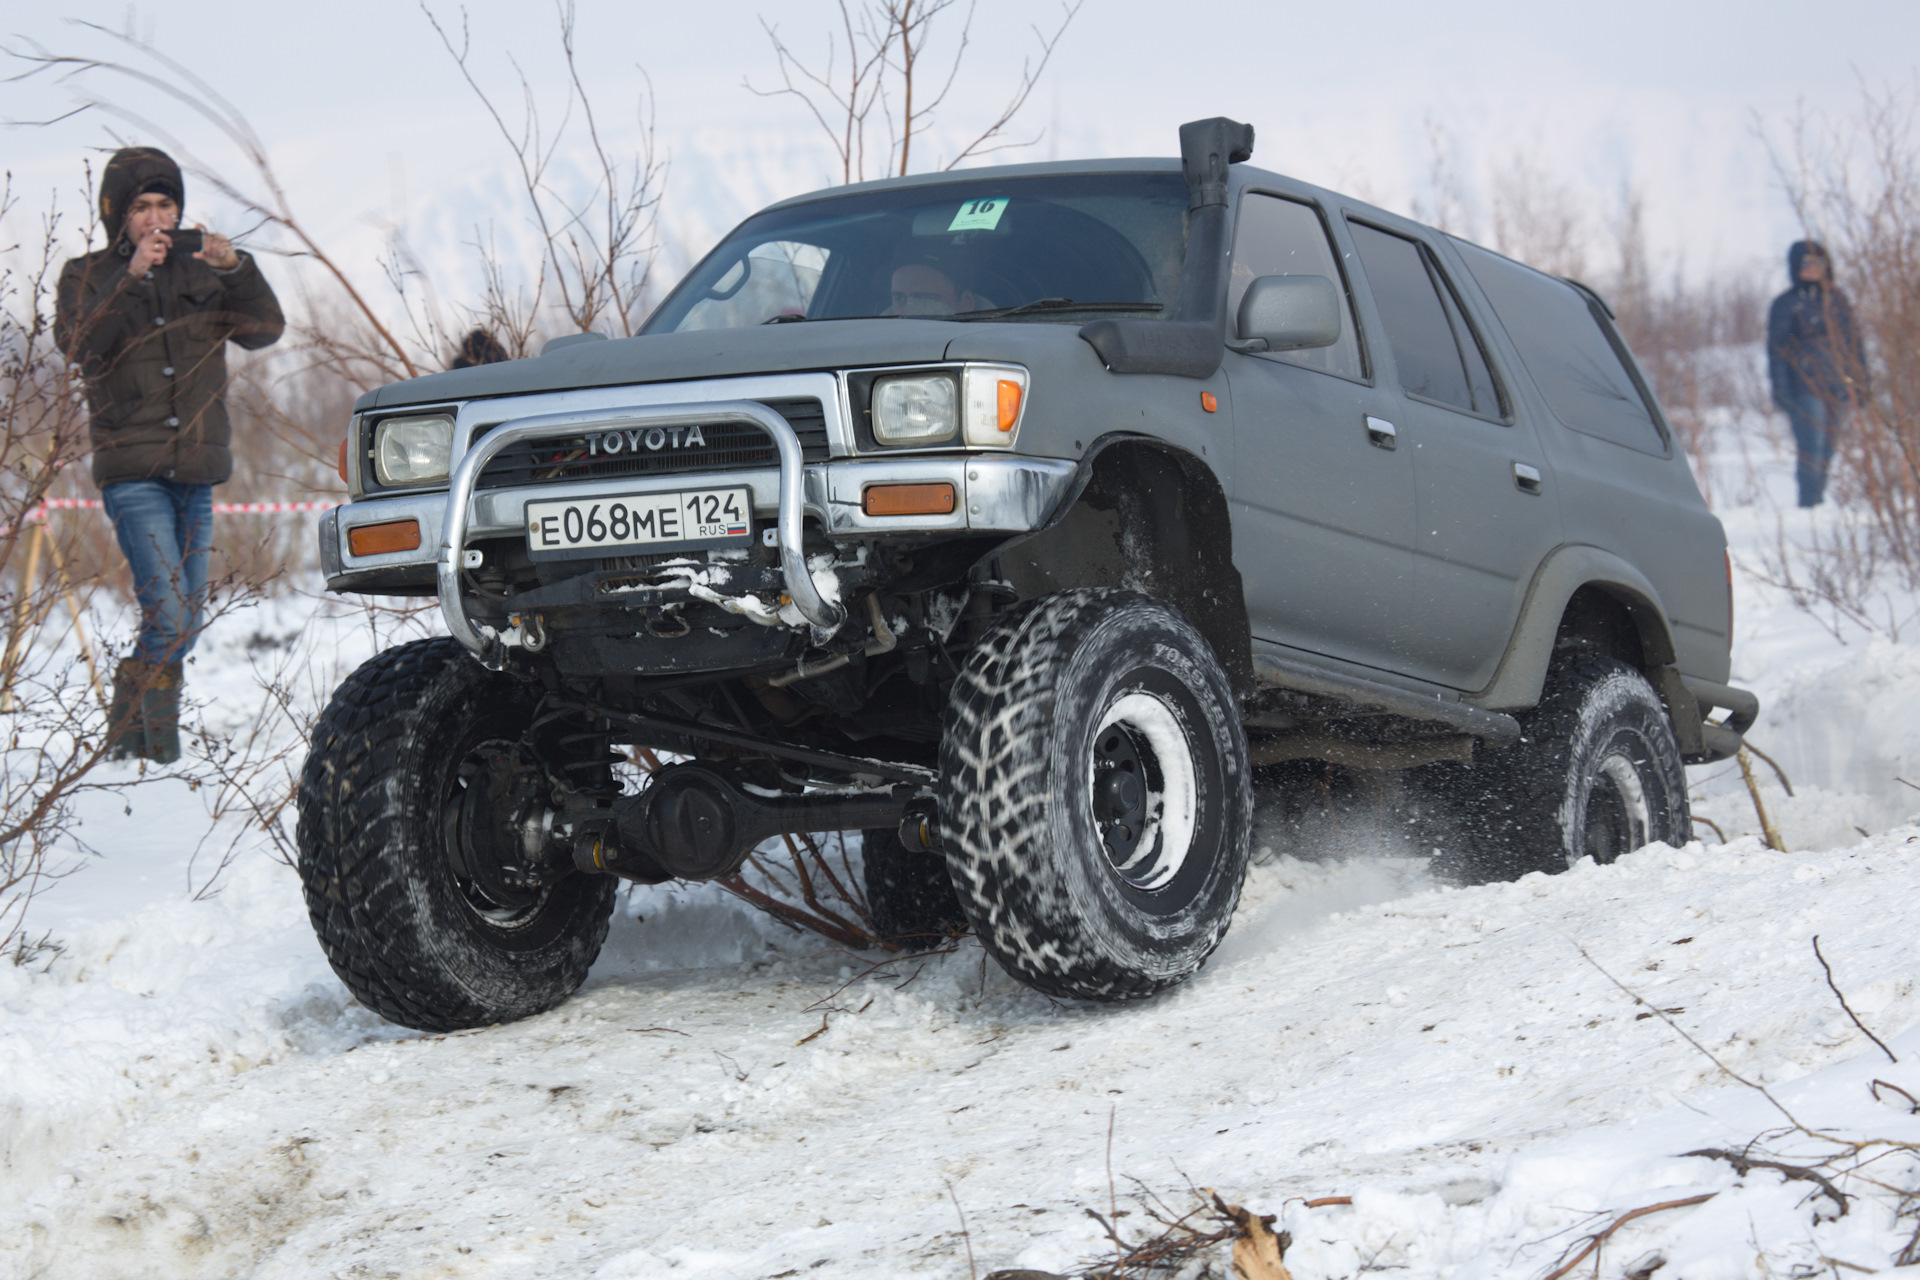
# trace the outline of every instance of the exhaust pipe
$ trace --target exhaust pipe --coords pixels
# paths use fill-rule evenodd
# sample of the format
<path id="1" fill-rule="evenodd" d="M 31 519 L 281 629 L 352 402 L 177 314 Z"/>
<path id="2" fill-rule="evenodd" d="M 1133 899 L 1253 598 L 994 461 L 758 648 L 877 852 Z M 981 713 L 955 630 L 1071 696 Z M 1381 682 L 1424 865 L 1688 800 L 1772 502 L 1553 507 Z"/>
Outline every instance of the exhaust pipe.
<path id="1" fill-rule="evenodd" d="M 601 837 L 583 844 L 584 857 L 575 858 L 580 869 L 651 882 L 675 878 L 696 881 L 724 878 L 736 872 L 756 845 L 775 835 L 898 827 L 915 793 L 910 785 L 886 791 L 765 798 L 745 791 L 723 774 L 700 763 L 682 763 L 660 770 L 645 790 L 614 805 L 614 840 Z"/>

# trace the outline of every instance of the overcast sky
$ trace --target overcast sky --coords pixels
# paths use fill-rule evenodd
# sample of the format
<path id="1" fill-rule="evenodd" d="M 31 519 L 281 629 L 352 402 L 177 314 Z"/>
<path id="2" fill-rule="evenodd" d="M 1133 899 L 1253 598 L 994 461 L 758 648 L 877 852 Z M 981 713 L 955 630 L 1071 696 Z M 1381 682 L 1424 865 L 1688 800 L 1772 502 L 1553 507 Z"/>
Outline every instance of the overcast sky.
<path id="1" fill-rule="evenodd" d="M 1521 154 L 1583 196 L 1596 231 L 1616 216 L 1623 183 L 1641 192 L 1656 249 L 1691 272 L 1745 270 L 1773 261 L 1796 228 L 1755 127 L 1783 133 L 1795 111 L 1848 112 L 1863 84 L 1912 88 L 1920 49 L 1920 4 L 1834 0 L 1822 5 L 1684 0 L 1573 5 L 1499 0 L 1449 6 L 1382 0 L 1343 3 L 1087 0 L 1015 131 L 1047 136 L 1011 159 L 1174 153 L 1179 122 L 1222 113 L 1256 124 L 1256 163 L 1407 210 L 1428 199 L 1435 138 L 1470 194 L 1468 230 L 1484 230 L 1486 173 Z M 163 6 L 69 3 L 10 7 L 1 25 L 11 47 L 113 53 L 111 42 L 71 24 L 78 17 L 136 33 L 205 78 L 255 125 L 307 219 L 351 256 L 369 257 L 392 223 L 429 259 L 457 256 L 483 220 L 510 242 L 521 234 L 506 154 L 418 8 L 383 0 L 252 6 L 181 0 Z M 762 203 L 838 180 L 827 141 L 791 99 L 755 97 L 741 82 L 773 85 L 777 66 L 758 22 L 765 14 L 804 52 L 823 50 L 832 5 L 718 0 L 671 4 L 579 0 L 580 65 L 618 148 L 633 146 L 632 101 L 644 66 L 656 91 L 658 144 L 672 158 L 666 225 L 678 258 L 701 251 L 733 221 Z M 997 107 L 1034 44 L 1028 24 L 1054 25 L 1058 7 L 980 0 L 967 59 L 939 130 L 955 139 Z M 0 149 L 23 203 L 7 229 L 18 240 L 54 186 L 74 188 L 86 149 L 145 132 L 92 113 L 48 128 L 0 131 Z M 467 6 L 476 66 L 486 84 L 512 90 L 511 52 L 550 99 L 559 85 L 552 12 L 537 3 L 484 0 Z M 226 168 L 234 158 L 213 131 L 179 106 L 121 91 L 195 152 Z M 0 118 L 44 119 L 71 107 L 71 93 L 44 77 L 0 86 Z M 191 211 L 220 223 L 233 213 L 202 196 Z M 459 9 L 434 6 L 457 28 Z"/>

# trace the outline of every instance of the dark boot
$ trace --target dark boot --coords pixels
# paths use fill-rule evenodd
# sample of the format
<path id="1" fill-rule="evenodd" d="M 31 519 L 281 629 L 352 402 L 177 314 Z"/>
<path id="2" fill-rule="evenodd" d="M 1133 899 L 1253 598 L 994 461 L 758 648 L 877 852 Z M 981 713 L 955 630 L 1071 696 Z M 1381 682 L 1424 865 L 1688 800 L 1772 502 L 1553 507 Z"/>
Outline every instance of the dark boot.
<path id="1" fill-rule="evenodd" d="M 152 669 L 150 664 L 134 658 L 127 658 L 120 661 L 115 671 L 113 693 L 107 726 L 110 758 L 116 760 L 143 758 L 147 755 L 147 741 L 143 718 L 134 712 L 142 700 L 143 687 L 150 682 Z"/>
<path id="2" fill-rule="evenodd" d="M 145 757 L 161 764 L 170 764 L 177 761 L 181 755 L 178 720 L 183 680 L 182 663 L 174 662 L 154 669 L 152 681 L 143 698 L 140 717 L 145 735 Z"/>

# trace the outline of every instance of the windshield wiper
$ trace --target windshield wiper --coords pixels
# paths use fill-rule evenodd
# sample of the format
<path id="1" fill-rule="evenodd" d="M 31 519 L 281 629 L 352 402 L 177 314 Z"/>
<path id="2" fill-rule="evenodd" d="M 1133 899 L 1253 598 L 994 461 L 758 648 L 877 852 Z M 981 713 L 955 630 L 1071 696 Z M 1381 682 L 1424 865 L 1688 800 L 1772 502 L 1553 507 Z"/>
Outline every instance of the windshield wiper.
<path id="1" fill-rule="evenodd" d="M 1039 299 L 1015 306 L 981 311 L 960 313 L 940 318 L 961 321 L 996 319 L 1020 315 L 1060 311 L 1156 312 L 1164 309 L 1161 304 L 1140 302 L 1079 302 L 1063 296 Z"/>

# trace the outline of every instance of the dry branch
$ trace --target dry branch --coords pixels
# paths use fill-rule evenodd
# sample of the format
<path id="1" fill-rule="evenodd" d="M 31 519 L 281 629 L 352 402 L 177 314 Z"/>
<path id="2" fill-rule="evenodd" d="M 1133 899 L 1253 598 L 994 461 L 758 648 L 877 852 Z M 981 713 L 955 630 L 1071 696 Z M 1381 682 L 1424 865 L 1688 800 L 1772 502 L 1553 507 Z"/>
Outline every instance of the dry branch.
<path id="1" fill-rule="evenodd" d="M 1813 1168 L 1753 1157 L 1745 1153 L 1722 1149 L 1709 1148 L 1682 1153 L 1682 1158 L 1700 1157 L 1728 1162 L 1742 1178 L 1755 1168 L 1773 1171 L 1788 1179 L 1811 1182 L 1817 1185 L 1838 1207 L 1838 1216 L 1845 1217 L 1848 1211 L 1848 1197 L 1836 1189 L 1827 1177 Z"/>
<path id="2" fill-rule="evenodd" d="M 959 0 L 864 0 L 852 6 L 840 0 L 838 32 L 829 32 L 824 59 L 811 65 L 782 37 L 777 26 L 761 18 L 761 25 L 773 49 L 781 82 L 779 88 L 756 88 L 749 77 L 743 87 L 762 97 L 794 97 L 831 140 L 845 183 L 868 178 L 868 130 L 878 109 L 888 142 L 878 177 L 912 172 L 914 141 L 926 133 L 952 93 L 973 35 L 974 4 L 969 1 L 943 70 L 929 74 L 927 66 L 938 20 Z M 1061 20 L 1050 32 L 1031 26 L 1038 53 L 1023 59 L 1017 84 L 987 124 L 938 168 L 953 169 L 967 160 L 1004 149 L 1031 146 L 1040 138 L 1011 142 L 1004 137 L 1031 96 L 1083 0 L 1063 3 Z"/>
<path id="3" fill-rule="evenodd" d="M 1741 774 L 1759 820 L 1764 838 L 1769 848 L 1782 852 L 1787 851 L 1787 846 L 1766 810 L 1751 768 L 1749 752 L 1743 745 L 1736 757 Z"/>
<path id="4" fill-rule="evenodd" d="M 1714 1198 L 1716 1192 L 1644 1206 L 1624 1213 L 1600 1231 L 1586 1237 L 1583 1247 L 1569 1259 L 1543 1277 L 1542 1280 L 1561 1280 L 1589 1256 L 1597 1252 L 1612 1235 L 1628 1223 L 1654 1213 L 1701 1204 Z"/>
<path id="5" fill-rule="evenodd" d="M 1882 1040 L 1869 1029 L 1852 1009 L 1834 979 L 1831 968 L 1820 950 L 1818 934 L 1812 937 L 1812 947 L 1815 955 L 1822 967 L 1828 987 L 1832 990 L 1842 1008 L 1860 1031 L 1876 1044 L 1889 1058 L 1891 1062 L 1897 1064 L 1899 1060 Z"/>

